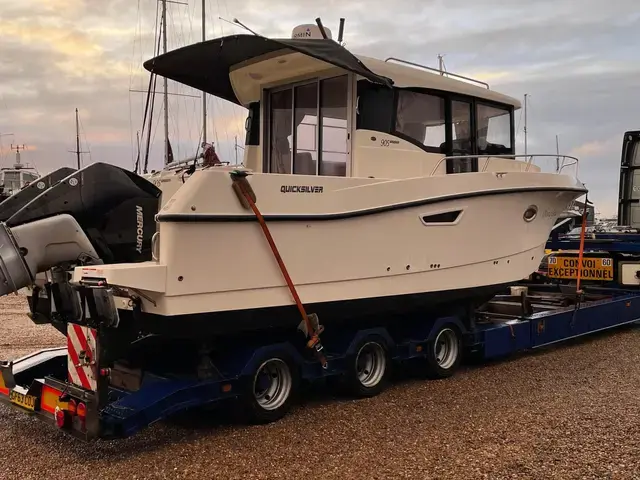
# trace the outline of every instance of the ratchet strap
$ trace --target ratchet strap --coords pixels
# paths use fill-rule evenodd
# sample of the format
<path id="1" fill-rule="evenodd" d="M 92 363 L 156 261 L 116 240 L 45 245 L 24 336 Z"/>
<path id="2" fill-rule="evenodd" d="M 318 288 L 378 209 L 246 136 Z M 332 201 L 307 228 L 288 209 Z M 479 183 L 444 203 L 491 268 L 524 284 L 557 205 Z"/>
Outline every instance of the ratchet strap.
<path id="1" fill-rule="evenodd" d="M 578 265 L 577 280 L 576 291 L 578 295 L 582 293 L 580 286 L 581 282 L 582 264 L 584 248 L 586 229 L 588 210 L 588 195 L 585 195 L 584 209 L 583 210 L 582 221 L 580 237 L 580 242 L 578 260 Z"/>
<path id="2" fill-rule="evenodd" d="M 232 186 L 243 207 L 252 210 L 257 219 L 291 293 L 302 319 L 302 321 L 299 328 L 306 334 L 309 339 L 306 346 L 311 349 L 321 364 L 323 368 L 327 369 L 327 360 L 323 353 L 323 348 L 319 336 L 323 332 L 323 327 L 319 324 L 317 315 L 313 314 L 308 315 L 300 298 L 263 216 L 256 205 L 256 196 L 247 179 L 248 173 L 236 170 L 229 173 L 232 180 Z"/>

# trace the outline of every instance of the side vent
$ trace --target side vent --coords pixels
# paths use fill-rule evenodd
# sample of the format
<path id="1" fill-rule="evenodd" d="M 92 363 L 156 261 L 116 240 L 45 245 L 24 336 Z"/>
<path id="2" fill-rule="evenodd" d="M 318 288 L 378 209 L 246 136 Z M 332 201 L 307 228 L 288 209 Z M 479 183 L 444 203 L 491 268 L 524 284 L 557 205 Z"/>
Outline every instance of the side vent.
<path id="1" fill-rule="evenodd" d="M 431 224 L 440 224 L 455 223 L 459 218 L 462 213 L 462 210 L 456 210 L 430 215 L 426 215 L 421 217 L 422 222 L 426 225 Z"/>

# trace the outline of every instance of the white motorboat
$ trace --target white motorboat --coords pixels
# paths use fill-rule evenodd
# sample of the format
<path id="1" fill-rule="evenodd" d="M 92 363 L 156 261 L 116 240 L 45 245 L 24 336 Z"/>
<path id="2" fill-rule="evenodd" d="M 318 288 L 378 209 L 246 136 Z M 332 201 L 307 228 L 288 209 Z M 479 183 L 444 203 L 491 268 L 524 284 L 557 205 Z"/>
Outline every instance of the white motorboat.
<path id="1" fill-rule="evenodd" d="M 373 312 L 387 317 L 408 310 L 473 304 L 484 301 L 506 285 L 521 280 L 537 269 L 554 222 L 572 201 L 587 191 L 571 171 L 578 159 L 565 156 L 560 171 L 545 172 L 535 163 L 539 156 L 515 155 L 514 115 L 521 103 L 478 82 L 392 59 L 387 61 L 354 55 L 314 24 L 295 29 L 291 39 L 269 39 L 256 35 L 234 35 L 186 46 L 145 62 L 147 70 L 249 108 L 243 168 L 220 166 L 194 169 L 188 180 L 174 171 L 159 172 L 155 179 L 163 192 L 162 207 L 156 207 L 159 192 L 141 178 L 101 163 L 86 167 L 48 190 L 92 189 L 92 203 L 70 209 L 37 202 L 7 225 L 3 237 L 12 238 L 16 252 L 22 247 L 50 253 L 24 258 L 26 269 L 16 260 L 3 266 L 7 293 L 42 271 L 85 254 L 85 265 L 74 268 L 73 281 L 85 285 L 93 281 L 116 288 L 116 304 L 123 318 L 135 309 L 131 302 L 117 300 L 127 292 L 135 292 L 141 302 L 135 318 L 149 331 L 164 329 L 167 320 L 182 319 L 181 330 L 227 332 L 298 324 L 300 317 L 285 278 L 255 213 L 232 185 L 248 186 L 303 303 L 320 316 L 324 324 Z M 97 189 L 112 203 L 109 224 L 94 221 L 106 211 Z M 89 182 L 90 169 L 113 172 Z M 54 251 L 45 247 L 56 240 Z M 7 245 L 0 252 L 8 256 Z"/>
<path id="2" fill-rule="evenodd" d="M 12 166 L 0 168 L 0 203 L 18 192 L 40 177 L 36 168 L 29 164 L 22 163 L 21 158 L 21 146 L 16 146 L 15 162 Z"/>

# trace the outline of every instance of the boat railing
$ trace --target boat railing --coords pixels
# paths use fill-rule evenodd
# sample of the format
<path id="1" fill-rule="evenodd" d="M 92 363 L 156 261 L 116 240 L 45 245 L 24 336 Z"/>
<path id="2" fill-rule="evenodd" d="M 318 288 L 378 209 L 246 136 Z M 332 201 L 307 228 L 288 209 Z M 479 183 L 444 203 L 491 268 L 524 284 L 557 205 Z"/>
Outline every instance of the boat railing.
<path id="1" fill-rule="evenodd" d="M 442 164 L 452 160 L 456 160 L 477 159 L 479 164 L 482 159 L 484 159 L 482 169 L 478 164 L 478 172 L 486 172 L 490 164 L 492 159 L 502 159 L 513 160 L 524 159 L 525 168 L 523 172 L 529 172 L 532 165 L 535 165 L 534 158 L 556 159 L 556 164 L 555 173 L 560 174 L 564 169 L 575 165 L 577 174 L 577 166 L 579 162 L 578 158 L 567 155 L 545 154 L 515 154 L 517 155 L 505 154 L 496 155 L 492 154 L 483 154 L 481 155 L 470 155 L 448 156 L 443 157 L 434 167 L 430 176 L 435 176 Z"/>
<path id="2" fill-rule="evenodd" d="M 438 73 L 442 76 L 446 76 L 468 81 L 484 87 L 487 89 L 491 89 L 488 83 L 474 78 L 465 76 L 442 70 L 431 67 L 417 63 L 405 60 L 395 57 L 389 57 L 385 59 L 385 62 L 394 62 L 404 64 L 415 67 Z"/>
<path id="3" fill-rule="evenodd" d="M 173 162 L 165 165 L 162 169 L 164 171 L 176 171 L 184 169 L 189 167 L 193 164 L 195 160 L 196 167 L 202 167 L 204 163 L 203 158 L 199 157 L 195 159 L 192 159 L 194 158 Z M 232 165 L 230 161 L 221 161 L 220 164 L 226 166 Z"/>

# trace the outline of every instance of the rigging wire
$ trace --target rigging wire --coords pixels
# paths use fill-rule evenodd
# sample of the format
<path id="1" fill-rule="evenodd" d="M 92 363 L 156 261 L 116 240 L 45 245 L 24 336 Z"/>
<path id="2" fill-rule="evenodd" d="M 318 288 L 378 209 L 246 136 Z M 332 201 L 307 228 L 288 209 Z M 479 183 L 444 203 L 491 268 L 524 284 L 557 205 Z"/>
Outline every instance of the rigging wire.
<path id="1" fill-rule="evenodd" d="M 153 135 L 150 135 L 149 140 L 150 138 L 151 143 L 155 143 L 155 140 L 157 136 L 159 126 L 161 125 L 161 121 L 160 121 L 162 114 L 162 110 L 157 111 L 157 120 L 153 131 Z M 148 155 L 145 161 L 145 169 L 144 173 L 148 173 Z M 151 124 L 150 127 L 151 129 Z"/>
<path id="2" fill-rule="evenodd" d="M 224 31 L 223 26 L 221 21 L 220 24 L 221 36 L 224 36 Z M 218 13 L 219 15 L 221 10 L 220 7 L 220 0 L 217 0 L 218 9 Z"/>
<path id="3" fill-rule="evenodd" d="M 148 168 L 148 162 L 150 151 L 151 130 L 153 117 L 153 112 L 155 104 L 155 96 L 157 80 L 157 75 L 151 73 L 150 77 L 149 88 L 150 88 L 147 97 L 147 106 L 151 100 L 151 110 L 149 124 L 149 130 L 147 138 L 147 142 L 145 155 L 144 168 L 143 172 L 147 174 Z M 160 43 L 161 37 L 158 33 L 157 38 L 157 44 L 154 50 L 154 55 L 156 56 L 160 49 Z M 156 34 L 158 31 L 158 6 L 156 12 Z M 144 121 L 146 121 L 146 111 L 143 123 L 143 132 L 144 130 Z M 151 81 L 153 78 L 153 86 L 151 86 Z M 161 18 L 160 22 L 162 22 Z M 155 139 L 155 132 L 154 137 Z"/>
<path id="4" fill-rule="evenodd" d="M 520 132 L 520 125 L 523 113 L 523 109 L 521 107 L 518 122 L 516 128 L 516 141 Z"/>
<path id="5" fill-rule="evenodd" d="M 155 101 L 155 84 L 154 82 L 153 92 L 154 90 L 153 96 L 151 93 L 152 83 L 155 79 L 155 74 L 150 72 L 148 89 L 147 96 L 144 108 L 142 130 L 144 136 L 144 133 L 147 119 L 147 115 L 151 98 Z M 140 165 L 140 156 L 141 152 L 139 148 L 138 149 L 137 156 L 134 167 L 134 172 L 138 173 Z M 149 153 L 149 142 L 147 141 L 145 157 L 145 168 Z M 158 28 L 158 5 L 156 8 L 156 26 L 155 31 L 157 34 Z M 158 35 L 157 47 L 154 46 L 154 54 L 159 48 L 160 41 L 160 37 Z M 152 106 L 152 113 L 153 111 L 153 104 Z M 149 124 L 150 129 L 151 124 Z"/>
<path id="6" fill-rule="evenodd" d="M 91 148 L 85 131 L 83 123 L 81 118 L 79 118 L 80 131 L 81 133 L 80 138 L 82 139 L 84 136 L 84 141 L 85 145 L 84 147 L 87 151 L 89 155 L 89 162 L 93 164 L 92 157 Z M 83 150 L 82 143 L 80 145 L 80 150 Z"/>
<path id="7" fill-rule="evenodd" d="M 150 151 L 151 133 L 152 124 L 154 108 L 155 104 L 155 93 L 157 82 L 157 75 L 153 75 L 153 84 L 151 96 L 152 97 L 150 115 L 150 120 L 148 130 L 147 145 L 146 149 L 143 173 L 147 174 L 148 170 L 148 164 Z M 158 122 L 156 122 L 155 128 L 157 129 L 159 122 L 160 124 L 159 114 L 158 116 Z M 155 139 L 155 135 L 157 130 L 154 130 L 153 138 Z"/>
<path id="8" fill-rule="evenodd" d="M 131 97 L 131 93 L 133 74 L 133 61 L 135 56 L 136 44 L 136 40 L 139 33 L 141 19 L 140 16 L 140 0 L 137 0 L 137 10 L 136 14 L 137 18 L 136 28 L 134 32 L 134 36 L 132 44 L 131 62 L 129 68 L 129 91 L 128 95 L 129 117 L 130 140 L 131 154 L 131 161 L 135 171 L 135 157 L 133 145 L 133 110 Z"/>

